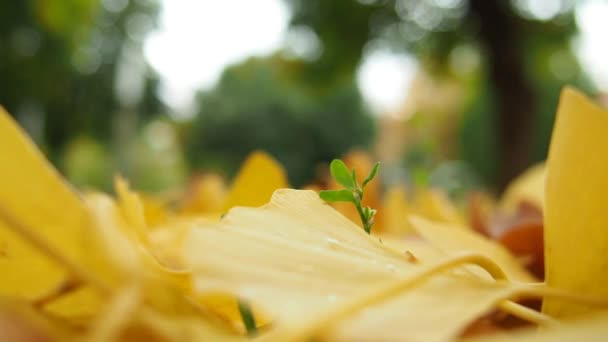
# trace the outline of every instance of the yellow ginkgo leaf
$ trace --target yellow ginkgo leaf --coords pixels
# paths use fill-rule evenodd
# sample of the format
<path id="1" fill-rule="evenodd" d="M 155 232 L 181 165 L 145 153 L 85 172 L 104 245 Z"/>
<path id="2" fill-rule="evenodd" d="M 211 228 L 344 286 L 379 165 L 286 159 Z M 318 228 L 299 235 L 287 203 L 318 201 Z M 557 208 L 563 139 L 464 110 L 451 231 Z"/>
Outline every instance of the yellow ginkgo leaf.
<path id="1" fill-rule="evenodd" d="M 112 248 L 112 253 L 109 253 L 107 257 L 112 265 L 118 265 L 124 272 L 123 276 L 131 276 L 142 272 L 141 264 L 145 254 L 146 248 L 139 240 L 134 228 L 129 227 L 128 220 L 124 215 L 124 211 L 110 196 L 100 193 L 87 193 L 82 197 L 90 214 L 91 226 L 94 227 L 96 237 L 103 248 Z"/>
<path id="2" fill-rule="evenodd" d="M 158 196 L 147 194 L 138 193 L 143 207 L 144 215 L 148 228 L 152 228 L 156 226 L 166 222 L 171 215 L 172 214 L 169 208 L 169 200 L 162 196 Z"/>
<path id="3" fill-rule="evenodd" d="M 188 234 L 193 227 L 206 225 L 217 220 L 211 220 L 204 217 L 189 217 L 179 217 L 173 218 L 160 225 L 156 226 L 149 234 L 150 247 L 150 251 L 159 261 L 163 265 L 174 270 L 186 270 L 187 268 L 184 262 L 182 253 L 183 245 Z"/>
<path id="4" fill-rule="evenodd" d="M 380 237 L 383 245 L 392 250 L 398 253 L 405 254 L 407 261 L 416 262 L 421 262 L 428 263 L 437 261 L 445 258 L 446 254 L 417 235 L 415 235 L 404 237 L 401 235 L 397 235 L 381 234 Z"/>
<path id="5" fill-rule="evenodd" d="M 398 253 L 388 248 L 323 202 L 315 192 L 283 189 L 275 192 L 270 203 L 260 208 L 233 208 L 222 220 L 203 229 L 193 229 L 186 243 L 185 256 L 193 271 L 193 291 L 199 295 L 226 291 L 246 300 L 267 313 L 272 321 L 273 331 L 264 337 L 268 340 L 299 340 L 321 335 L 350 339 L 371 340 L 394 337 L 403 325 L 417 330 L 403 335 L 418 340 L 454 338 L 469 324 L 504 300 L 519 293 L 520 287 L 508 283 L 478 278 L 463 272 L 459 275 L 442 273 L 443 270 L 457 268 L 468 262 L 480 262 L 496 276 L 505 276 L 498 267 L 486 258 L 470 255 L 444 259 L 434 263 L 426 263 L 416 260 L 406 253 Z M 366 329 L 356 329 L 360 324 Z"/>
<path id="6" fill-rule="evenodd" d="M 113 253 L 109 257 L 113 263 L 123 268 L 128 280 L 139 279 L 139 281 L 158 281 L 173 285 L 177 288 L 187 288 L 184 282 L 188 281 L 189 272 L 178 265 L 173 265 L 169 262 L 165 263 L 160 257 L 162 253 L 157 254 L 152 244 L 143 244 L 134 232 L 134 228 L 130 226 L 130 219 L 125 216 L 123 209 L 107 195 L 94 193 L 86 196 L 86 202 L 92 214 L 93 220 L 99 232 L 99 238 L 107 248 L 112 248 Z M 181 240 L 189 227 L 175 225 L 172 233 L 176 235 L 170 239 Z"/>
<path id="7" fill-rule="evenodd" d="M 545 189 L 546 169 L 545 162 L 534 165 L 531 167 L 509 184 L 501 200 L 500 206 L 503 211 L 514 213 L 521 202 L 527 202 L 542 210 L 544 206 Z"/>
<path id="8" fill-rule="evenodd" d="M 137 193 L 131 191 L 126 180 L 119 176 L 115 178 L 115 189 L 120 210 L 127 222 L 126 226 L 130 229 L 140 243 L 142 243 L 145 247 L 149 247 L 147 224 L 145 220 L 144 207 Z"/>
<path id="9" fill-rule="evenodd" d="M 207 173 L 200 176 L 194 177 L 189 186 L 185 198 L 180 202 L 179 213 L 185 215 L 222 214 L 222 209 L 226 201 L 227 191 L 224 179 L 219 175 L 211 173 Z"/>
<path id="10" fill-rule="evenodd" d="M 383 233 L 402 234 L 410 234 L 414 233 L 407 218 L 410 210 L 407 200 L 407 195 L 404 187 L 397 186 L 388 189 L 378 215 L 379 216 L 377 229 Z"/>
<path id="11" fill-rule="evenodd" d="M 22 342 L 41 341 L 61 341 L 74 340 L 75 334 L 71 327 L 57 320 L 54 320 L 32 307 L 30 303 L 14 299 L 0 298 L 0 341 Z"/>
<path id="12" fill-rule="evenodd" d="M 540 330 L 536 329 L 525 329 L 521 331 L 513 331 L 509 333 L 500 333 L 495 335 L 491 335 L 465 340 L 472 342 L 518 342 L 522 341 L 531 342 L 577 341 L 592 342 L 605 342 L 608 335 L 608 313 L 603 312 L 598 314 L 571 322 L 566 323 L 553 327 Z"/>
<path id="13" fill-rule="evenodd" d="M 38 250 L 6 226 L 6 223 L 0 222 L 0 272 L 2 275 L 2 281 L 0 281 L 0 294 L 4 296 L 17 297 L 29 300 L 40 300 L 52 294 L 56 288 L 60 287 L 67 277 L 66 270 L 56 262 L 46 257 L 42 252 Z"/>
<path id="14" fill-rule="evenodd" d="M 190 274 L 183 262 L 177 249 L 181 249 L 185 235 L 193 226 L 204 223 L 204 219 L 188 218 L 174 218 L 152 230 L 141 226 L 145 224 L 142 207 L 138 196 L 130 190 L 125 181 L 119 181 L 117 192 L 120 200 L 116 203 L 107 195 L 95 193 L 88 194 L 85 198 L 93 217 L 93 221 L 100 232 L 100 237 L 107 246 L 112 246 L 114 252 L 111 257 L 114 263 L 130 270 L 123 284 L 128 283 L 137 284 L 139 289 L 138 295 L 142 296 L 146 304 L 163 312 L 176 313 L 187 316 L 197 312 L 203 302 L 196 303 L 190 295 Z M 145 234 L 145 244 L 138 234 L 138 226 L 140 234 Z M 71 307 L 67 306 L 64 311 Z"/>
<path id="15" fill-rule="evenodd" d="M 548 285 L 580 293 L 591 294 L 608 298 L 608 212 L 606 206 L 608 202 L 608 159 L 605 154 L 608 149 L 608 111 L 603 110 L 575 90 L 566 87 L 561 95 L 547 163 L 546 195 L 545 200 L 545 224 L 544 228 L 546 281 Z M 546 300 L 543 305 L 543 311 L 556 316 L 568 316 L 588 312 L 590 308 L 554 300 Z"/>
<path id="16" fill-rule="evenodd" d="M 195 295 L 195 300 L 200 303 L 223 319 L 234 328 L 244 334 L 247 332 L 238 306 L 238 299 L 233 294 L 222 292 L 207 292 L 199 295 Z M 256 326 L 259 330 L 262 328 L 269 323 L 269 322 L 264 313 L 255 307 L 252 307 L 252 312 L 255 318 Z"/>
<path id="17" fill-rule="evenodd" d="M 199 317 L 185 316 L 177 316 L 165 313 L 154 311 L 147 308 L 142 308 L 136 314 L 134 318 L 134 323 L 123 335 L 123 341 L 166 341 L 171 342 L 194 341 L 243 342 L 248 340 L 246 338 L 237 334 L 233 331 L 226 330 L 222 326 Z"/>
<path id="18" fill-rule="evenodd" d="M 267 202 L 275 190 L 288 187 L 288 182 L 286 174 L 282 166 L 269 155 L 260 151 L 255 151 L 247 158 L 233 182 L 222 210 L 226 211 L 235 206 L 248 206 L 252 207 L 259 206 Z"/>
<path id="19" fill-rule="evenodd" d="M 464 219 L 462 215 L 446 195 L 446 194 L 437 189 L 423 189 L 421 188 L 416 191 L 416 206 L 415 213 L 431 220 L 453 224 L 459 227 L 466 227 Z"/>
<path id="20" fill-rule="evenodd" d="M 503 300 L 512 296 L 517 292 L 515 288 L 506 284 L 486 283 L 463 277 L 436 277 L 382 305 L 371 306 L 338 326 L 330 335 L 329 340 L 354 341 L 366 336 L 366 340 L 383 341 L 448 341 L 457 338 L 472 321 L 489 311 Z M 369 335 L 370 331 L 374 331 L 374 335 Z M 385 329 L 378 329 L 379 325 Z"/>
<path id="21" fill-rule="evenodd" d="M 433 222 L 417 216 L 411 216 L 410 221 L 416 231 L 426 240 L 434 246 L 449 254 L 458 253 L 466 251 L 473 251 L 491 258 L 504 269 L 510 279 L 525 282 L 530 282 L 535 280 L 511 254 L 504 247 L 472 230 L 468 229 L 464 229 L 447 224 L 437 222 Z M 476 270 L 475 274 L 483 274 Z"/>
<path id="22" fill-rule="evenodd" d="M 103 294 L 93 287 L 89 286 L 82 286 L 62 296 L 59 296 L 44 307 L 45 311 L 56 317 L 60 317 L 70 322 L 82 325 L 89 321 L 99 313 L 105 302 L 105 299 Z"/>
<path id="23" fill-rule="evenodd" d="M 126 181 L 118 176 L 115 183 L 117 196 L 116 204 L 101 194 L 86 197 L 93 204 L 91 208 L 95 213 L 99 224 L 103 225 L 102 221 L 112 218 L 107 229 L 120 228 L 131 239 L 132 248 L 140 252 L 143 259 L 154 268 L 162 270 L 164 267 L 168 273 L 175 271 L 181 272 L 186 271 L 179 256 L 185 236 L 192 226 L 202 221 L 202 218 L 175 218 L 168 221 L 151 229 L 146 221 L 144 206 L 139 195 L 130 189 Z M 101 204 L 104 200 L 108 204 Z M 119 212 L 114 210 L 115 206 Z"/>
<path id="24" fill-rule="evenodd" d="M 70 277 L 85 278 L 100 285 L 100 276 L 93 274 L 92 269 L 110 271 L 110 267 L 92 229 L 89 213 L 77 194 L 65 182 L 8 114 L 0 106 L 0 189 L 0 272 L 2 276 L 0 283 L 0 294 L 19 296 L 30 299 L 36 299 L 59 287 Z"/>
<path id="25" fill-rule="evenodd" d="M 321 286 L 351 286 L 349 280 L 355 279 L 358 273 L 367 271 L 376 276 L 375 281 L 389 278 L 399 268 L 394 264 L 401 264 L 405 267 L 415 267 L 402 256 L 386 249 L 377 241 L 370 238 L 364 231 L 319 199 L 317 194 L 311 191 L 279 190 L 274 196 L 270 205 L 260 208 L 234 208 L 219 222 L 204 228 L 193 230 L 186 242 L 186 257 L 195 274 L 194 289 L 202 293 L 231 290 L 226 283 L 232 276 L 247 288 L 247 278 L 256 274 L 263 275 L 262 267 L 277 269 L 268 276 L 276 279 L 275 287 L 281 287 L 283 283 L 299 280 L 307 284 L 306 276 L 292 277 L 291 273 L 328 273 L 329 278 L 323 280 Z M 281 313 L 294 318 L 301 314 L 299 308 L 295 307 L 291 311 Z M 287 287 L 275 296 L 271 290 L 265 295 L 278 299 L 279 295 L 292 290 Z M 357 265 L 352 272 L 343 272 L 344 267 Z M 304 303 L 309 309 L 315 309 L 317 302 Z M 322 302 L 331 304 L 332 298 L 323 297 Z"/>

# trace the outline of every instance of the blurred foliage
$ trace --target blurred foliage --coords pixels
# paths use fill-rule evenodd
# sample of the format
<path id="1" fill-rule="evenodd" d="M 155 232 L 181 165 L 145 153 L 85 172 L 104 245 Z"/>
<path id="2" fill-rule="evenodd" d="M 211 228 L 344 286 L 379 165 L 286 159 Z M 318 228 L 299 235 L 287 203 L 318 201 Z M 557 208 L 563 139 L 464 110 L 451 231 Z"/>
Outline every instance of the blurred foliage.
<path id="1" fill-rule="evenodd" d="M 188 165 L 184 156 L 183 147 L 177 137 L 177 133 L 173 123 L 168 120 L 152 120 L 144 126 L 139 136 L 131 141 L 127 148 L 126 157 L 131 161 L 128 169 L 126 173 L 134 186 L 144 189 L 149 192 L 159 192 L 174 189 L 183 184 L 188 176 Z"/>
<path id="2" fill-rule="evenodd" d="M 285 49 L 270 57 L 250 59 L 226 69 L 216 87 L 198 94 L 194 120 L 177 125 L 158 116 L 167 110 L 156 94 L 160 80 L 146 64 L 141 48 L 145 37 L 157 24 L 159 0 L 85 0 L 63 1 L 26 0 L 0 2 L 0 103 L 8 109 L 54 162 L 76 185 L 109 188 L 115 170 L 134 180 L 136 187 L 152 192 L 182 184 L 189 168 L 213 169 L 232 176 L 247 154 L 256 149 L 268 151 L 287 168 L 292 186 L 299 186 L 318 177 L 316 166 L 328 162 L 355 147 L 369 147 L 377 130 L 356 86 L 355 75 L 362 60 L 371 53 L 386 49 L 415 55 L 427 74 L 439 83 L 456 83 L 458 91 L 440 91 L 430 85 L 431 95 L 409 120 L 402 160 L 412 183 L 438 185 L 457 196 L 482 183 L 499 188 L 528 164 L 545 158 L 560 87 L 568 82 L 588 92 L 592 88 L 580 68 L 570 44 L 577 31 L 573 14 L 574 0 L 557 0 L 541 18 L 531 7 L 532 0 L 284 0 L 292 9 L 293 15 Z M 418 84 L 412 87 L 410 99 L 424 92 Z M 451 182 L 454 174 L 463 179 L 462 185 Z M 458 101 L 443 101 L 450 96 L 458 97 Z M 452 160 L 463 160 L 471 167 Z"/>
<path id="3" fill-rule="evenodd" d="M 487 184 L 500 188 L 532 162 L 543 159 L 546 155 L 559 90 L 566 82 L 587 90 L 592 88 L 584 76 L 572 51 L 570 42 L 577 31 L 573 13 L 575 0 L 563 0 L 544 3 L 540 13 L 530 0 L 495 1 L 473 0 L 285 0 L 293 10 L 291 29 L 298 32 L 306 28 L 319 39 L 317 58 L 308 64 L 310 72 L 323 81 L 352 75 L 366 54 L 379 49 L 390 49 L 394 51 L 414 53 L 427 71 L 439 77 L 460 79 L 467 99 L 459 134 L 459 158 L 471 163 Z M 406 163 L 411 166 L 411 158 L 420 159 L 421 146 L 414 146 L 415 151 L 408 152 Z M 467 71 L 470 61 L 476 58 L 480 60 L 472 74 Z"/>
<path id="4" fill-rule="evenodd" d="M 84 135 L 106 144 L 111 140 L 117 116 L 128 111 L 139 117 L 146 117 L 160 112 L 163 108 L 155 93 L 158 79 L 146 66 L 141 51 L 143 38 L 155 25 L 158 7 L 154 0 L 84 0 L 62 1 L 24 0 L 22 1 L 0 1 L 0 103 L 10 111 L 46 151 L 52 159 L 59 163 L 59 154 L 67 147 L 65 161 L 80 160 L 75 150 L 88 150 L 94 146 L 88 143 L 81 147 L 73 147 L 84 144 L 79 140 L 68 146 L 68 141 Z"/>
<path id="5" fill-rule="evenodd" d="M 81 136 L 71 140 L 68 144 L 62 157 L 62 167 L 67 178 L 75 185 L 79 187 L 89 187 L 99 189 L 104 189 L 111 188 L 112 182 L 111 176 L 112 172 L 111 168 L 112 162 L 112 158 L 104 145 L 88 137 Z"/>
<path id="6" fill-rule="evenodd" d="M 428 184 L 433 188 L 443 189 L 450 197 L 455 199 L 457 203 L 462 203 L 469 199 L 466 197 L 472 189 L 479 189 L 481 184 L 476 172 L 470 169 L 470 165 L 460 161 L 448 161 L 439 165 L 429 176 Z"/>
<path id="7" fill-rule="evenodd" d="M 362 103 L 362 99 L 353 77 L 346 77 L 324 87 L 312 86 L 305 78 L 303 61 L 287 60 L 277 55 L 269 58 L 253 58 L 225 70 L 217 86 L 211 91 L 200 93 L 197 100 L 199 112 L 187 133 L 187 154 L 195 167 L 225 170 L 232 175 L 248 153 L 255 149 L 267 151 L 285 166 L 293 186 L 299 186 L 315 178 L 315 166 L 323 162 L 328 162 L 354 147 L 366 147 L 372 140 L 375 126 L 374 121 Z"/>

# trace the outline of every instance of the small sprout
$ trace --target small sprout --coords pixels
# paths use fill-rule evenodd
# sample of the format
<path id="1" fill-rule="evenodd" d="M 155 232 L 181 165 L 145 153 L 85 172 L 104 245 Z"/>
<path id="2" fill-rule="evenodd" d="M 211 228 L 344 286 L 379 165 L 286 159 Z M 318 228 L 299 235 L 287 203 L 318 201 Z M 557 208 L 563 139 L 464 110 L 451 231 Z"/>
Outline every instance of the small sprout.
<path id="1" fill-rule="evenodd" d="M 358 183 L 355 170 L 350 171 L 344 163 L 344 162 L 338 159 L 334 159 L 330 166 L 330 171 L 335 181 L 347 189 L 339 190 L 322 190 L 319 197 L 328 202 L 350 202 L 354 204 L 357 209 L 365 231 L 370 235 L 374 220 L 376 210 L 369 207 L 363 207 L 361 203 L 363 199 L 365 186 L 375 177 L 379 169 L 380 163 L 378 162 L 375 164 L 370 173 L 366 178 L 361 186 Z"/>
<path id="2" fill-rule="evenodd" d="M 257 334 L 257 327 L 254 315 L 248 303 L 242 300 L 238 300 L 238 307 L 241 318 L 248 334 L 251 338 Z"/>

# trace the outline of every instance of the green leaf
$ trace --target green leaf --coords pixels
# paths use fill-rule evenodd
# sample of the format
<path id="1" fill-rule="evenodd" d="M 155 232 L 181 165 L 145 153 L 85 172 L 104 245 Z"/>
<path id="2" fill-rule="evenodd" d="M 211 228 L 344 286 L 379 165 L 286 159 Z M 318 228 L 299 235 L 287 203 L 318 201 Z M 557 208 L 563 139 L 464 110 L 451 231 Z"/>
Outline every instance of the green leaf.
<path id="1" fill-rule="evenodd" d="M 380 166 L 380 162 L 376 162 L 370 173 L 364 181 L 362 185 L 362 187 L 365 187 L 376 175 L 378 171 Z"/>
<path id="2" fill-rule="evenodd" d="M 322 190 L 319 194 L 320 198 L 328 202 L 350 202 L 354 203 L 355 199 L 352 192 L 348 190 Z"/>
<path id="3" fill-rule="evenodd" d="M 352 174 L 352 180 L 355 186 L 356 189 L 358 186 L 358 184 L 356 176 L 356 171 L 353 167 Z"/>
<path id="4" fill-rule="evenodd" d="M 366 220 L 369 220 L 373 218 L 376 213 L 376 210 L 369 207 L 364 207 L 363 210 L 364 215 Z"/>
<path id="5" fill-rule="evenodd" d="M 369 214 L 369 219 L 373 219 L 373 218 L 375 215 L 377 211 L 378 210 L 367 207 L 370 209 Z"/>
<path id="6" fill-rule="evenodd" d="M 343 186 L 348 189 L 355 189 L 356 185 L 353 181 L 351 173 L 347 167 L 344 162 L 338 159 L 334 159 L 330 165 L 330 170 L 333 177 L 337 182 Z"/>
<path id="7" fill-rule="evenodd" d="M 248 303 L 242 300 L 238 300 L 238 308 L 244 325 L 249 336 L 255 336 L 257 333 L 257 327 L 254 315 Z"/>
<path id="8" fill-rule="evenodd" d="M 368 219 L 372 216 L 371 212 L 371 209 L 368 207 L 364 207 L 363 210 L 365 220 L 370 220 Z"/>

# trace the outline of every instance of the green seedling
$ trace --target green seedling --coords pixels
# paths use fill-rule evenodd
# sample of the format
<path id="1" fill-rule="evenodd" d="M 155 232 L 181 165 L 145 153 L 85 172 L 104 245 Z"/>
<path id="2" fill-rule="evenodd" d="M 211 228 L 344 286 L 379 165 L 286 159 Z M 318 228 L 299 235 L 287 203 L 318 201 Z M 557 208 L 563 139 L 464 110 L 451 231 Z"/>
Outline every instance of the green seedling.
<path id="1" fill-rule="evenodd" d="M 364 230 L 370 235 L 374 222 L 374 217 L 377 211 L 369 207 L 362 207 L 365 186 L 376 176 L 380 166 L 379 161 L 375 164 L 370 173 L 360 186 L 358 183 L 355 170 L 350 171 L 341 159 L 335 159 L 331 162 L 330 169 L 332 177 L 341 185 L 346 189 L 338 190 L 322 190 L 320 193 L 320 198 L 328 202 L 350 202 L 354 204 L 361 219 Z"/>

